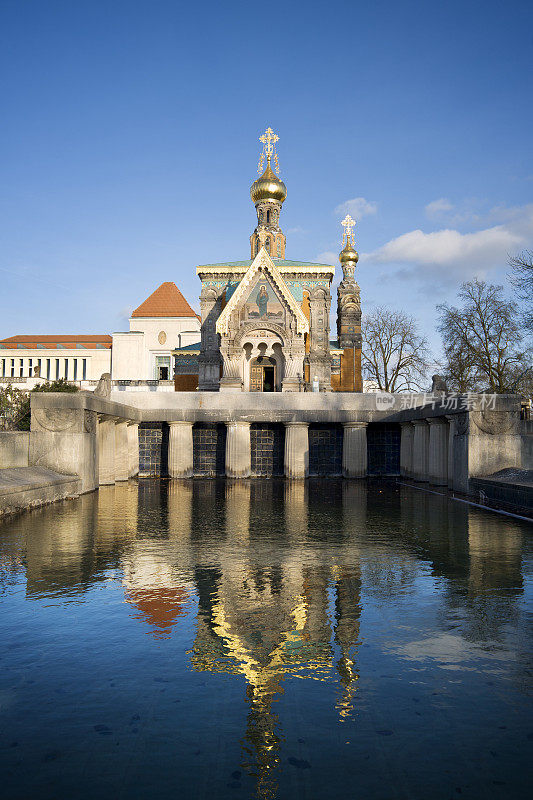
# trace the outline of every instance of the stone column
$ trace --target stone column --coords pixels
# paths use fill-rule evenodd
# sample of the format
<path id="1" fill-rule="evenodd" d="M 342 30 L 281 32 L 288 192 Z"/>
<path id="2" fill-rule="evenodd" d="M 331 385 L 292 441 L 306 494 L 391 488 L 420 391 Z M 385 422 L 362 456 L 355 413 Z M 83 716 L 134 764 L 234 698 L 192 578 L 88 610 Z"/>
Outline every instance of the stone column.
<path id="1" fill-rule="evenodd" d="M 400 475 L 403 477 L 408 478 L 412 477 L 413 457 L 413 450 L 414 428 L 411 422 L 401 423 L 400 465 Z"/>
<path id="2" fill-rule="evenodd" d="M 169 437 L 168 470 L 170 478 L 188 478 L 192 476 L 193 472 L 193 434 L 192 430 L 193 426 L 192 422 L 177 421 L 169 423 L 170 430 Z"/>
<path id="3" fill-rule="evenodd" d="M 453 489 L 454 473 L 454 447 L 455 425 L 456 415 L 446 415 L 446 419 L 448 420 L 448 435 L 447 458 L 448 462 L 447 469 L 447 484 L 449 489 Z"/>
<path id="4" fill-rule="evenodd" d="M 227 423 L 226 452 L 226 462 L 225 469 L 226 477 L 233 478 L 246 478 L 250 477 L 251 469 L 250 424 L 249 422 L 236 421 Z"/>
<path id="5" fill-rule="evenodd" d="M 129 422 L 127 430 L 128 444 L 129 477 L 134 477 L 138 475 L 139 469 L 139 423 Z"/>
<path id="6" fill-rule="evenodd" d="M 114 461 L 115 473 L 115 481 L 127 481 L 129 476 L 129 459 L 128 436 L 127 428 L 129 423 L 125 420 L 120 420 L 115 423 L 115 428 L 114 432 L 115 438 L 115 457 Z"/>
<path id="7" fill-rule="evenodd" d="M 98 460 L 99 468 L 99 485 L 105 485 L 114 484 L 115 480 L 115 423 L 113 419 L 103 418 L 98 421 L 98 448 L 99 456 Z"/>
<path id="8" fill-rule="evenodd" d="M 308 426 L 308 422 L 289 422 L 285 424 L 285 476 L 289 478 L 302 479 L 308 477 L 309 471 L 309 449 Z"/>
<path id="9" fill-rule="evenodd" d="M 428 418 L 429 430 L 428 470 L 429 482 L 434 485 L 446 486 L 448 478 L 448 425 L 445 418 L 437 418 Z"/>
<path id="10" fill-rule="evenodd" d="M 428 481 L 428 460 L 429 438 L 429 427 L 426 420 L 413 420 L 414 427 L 413 446 L 413 472 L 412 476 L 415 480 L 424 482 Z"/>
<path id="11" fill-rule="evenodd" d="M 367 476 L 367 436 L 366 434 L 367 422 L 350 422 L 348 423 L 343 423 L 343 453 L 342 458 L 343 476 L 346 478 L 359 478 Z"/>

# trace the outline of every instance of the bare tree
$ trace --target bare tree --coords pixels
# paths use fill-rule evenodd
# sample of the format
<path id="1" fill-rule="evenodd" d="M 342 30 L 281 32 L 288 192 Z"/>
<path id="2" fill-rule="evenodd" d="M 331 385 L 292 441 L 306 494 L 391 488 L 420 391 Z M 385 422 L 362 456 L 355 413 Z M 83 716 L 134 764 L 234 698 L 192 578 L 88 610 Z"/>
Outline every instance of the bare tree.
<path id="1" fill-rule="evenodd" d="M 446 361 L 446 377 L 449 385 L 454 391 L 484 390 L 496 393 L 516 392 L 520 383 L 520 376 L 528 366 L 528 353 L 526 348 L 521 347 L 523 335 L 520 325 L 517 305 L 503 297 L 503 287 L 475 280 L 462 284 L 457 297 L 464 302 L 459 308 L 445 304 L 437 306 L 439 313 L 438 329 L 442 336 Z"/>
<path id="2" fill-rule="evenodd" d="M 533 333 L 533 251 L 525 250 L 514 257 L 509 258 L 509 264 L 511 268 L 510 282 L 514 286 L 517 298 L 524 302 L 524 309 L 523 314 L 525 327 Z"/>
<path id="3" fill-rule="evenodd" d="M 418 331 L 418 325 L 414 319 L 401 312 L 393 311 L 385 307 L 379 307 L 363 318 L 362 331 L 363 343 L 362 366 L 365 377 L 376 382 L 380 389 L 389 393 L 416 390 L 427 384 L 426 375 L 430 358 L 427 340 Z"/>

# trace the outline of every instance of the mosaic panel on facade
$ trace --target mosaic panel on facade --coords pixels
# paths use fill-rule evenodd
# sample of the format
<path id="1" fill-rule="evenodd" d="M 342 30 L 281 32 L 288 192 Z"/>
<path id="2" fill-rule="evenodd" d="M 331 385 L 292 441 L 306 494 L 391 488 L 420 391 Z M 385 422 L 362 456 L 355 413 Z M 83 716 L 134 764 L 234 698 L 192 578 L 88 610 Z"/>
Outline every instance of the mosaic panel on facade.
<path id="1" fill-rule="evenodd" d="M 343 425 L 316 424 L 309 426 L 309 474 L 317 476 L 322 475 L 342 475 L 342 469 Z"/>
<path id="2" fill-rule="evenodd" d="M 153 423 L 141 423 L 139 426 L 139 477 L 156 477 L 168 475 L 168 424 L 155 422 Z"/>
<path id="3" fill-rule="evenodd" d="M 377 423 L 368 425 L 367 432 L 368 475 L 398 475 L 400 471 L 400 443 L 401 433 L 400 426 L 395 424 Z"/>
<path id="4" fill-rule="evenodd" d="M 193 471 L 194 475 L 210 477 L 225 475 L 226 426 L 223 424 L 209 423 L 194 424 L 193 431 Z"/>
<path id="5" fill-rule="evenodd" d="M 251 473 L 253 477 L 266 476 L 280 476 L 284 474 L 284 453 L 285 433 L 283 425 L 253 423 L 250 429 L 251 459 Z"/>

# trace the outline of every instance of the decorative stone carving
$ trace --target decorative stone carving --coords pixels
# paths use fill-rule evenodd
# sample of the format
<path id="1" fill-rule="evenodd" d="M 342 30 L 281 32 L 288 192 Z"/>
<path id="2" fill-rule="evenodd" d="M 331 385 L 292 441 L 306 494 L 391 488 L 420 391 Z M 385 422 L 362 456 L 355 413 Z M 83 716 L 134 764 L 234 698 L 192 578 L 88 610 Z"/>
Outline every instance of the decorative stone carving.
<path id="1" fill-rule="evenodd" d="M 75 409 L 59 409 L 37 408 L 32 411 L 32 430 L 43 430 L 51 432 L 59 432 L 74 431 L 78 424 L 79 418 L 79 412 Z"/>
<path id="2" fill-rule="evenodd" d="M 469 416 L 468 412 L 463 412 L 455 415 L 455 434 L 460 436 L 468 434 L 469 428 Z"/>
<path id="3" fill-rule="evenodd" d="M 95 395 L 105 398 L 109 398 L 111 394 L 111 374 L 107 372 L 102 374 L 94 391 Z"/>
<path id="4" fill-rule="evenodd" d="M 84 409 L 84 428 L 86 432 L 91 433 L 96 433 L 97 421 L 97 413 Z"/>
<path id="5" fill-rule="evenodd" d="M 158 335 L 158 341 L 160 345 L 164 345 L 165 344 L 167 339 L 167 335 L 165 331 L 161 331 Z"/>
<path id="6" fill-rule="evenodd" d="M 431 394 L 442 394 L 444 395 L 448 393 L 448 391 L 446 383 L 442 376 L 436 374 L 432 376 L 432 385 Z"/>
<path id="7" fill-rule="evenodd" d="M 470 418 L 477 428 L 484 433 L 492 435 L 508 433 L 512 431 L 514 432 L 518 430 L 519 418 L 518 412 L 502 412 L 490 409 L 470 412 Z"/>

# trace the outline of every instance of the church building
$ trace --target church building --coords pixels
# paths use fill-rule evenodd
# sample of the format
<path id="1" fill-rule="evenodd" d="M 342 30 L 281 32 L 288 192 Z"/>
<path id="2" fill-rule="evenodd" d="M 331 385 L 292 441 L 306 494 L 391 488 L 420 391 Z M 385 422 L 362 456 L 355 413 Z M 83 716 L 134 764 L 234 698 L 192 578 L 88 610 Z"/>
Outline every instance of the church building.
<path id="1" fill-rule="evenodd" d="M 337 293 L 337 323 L 338 341 L 329 343 L 330 326 L 331 286 L 334 276 L 333 266 L 285 259 L 286 238 L 280 226 L 282 206 L 287 196 L 286 186 L 280 178 L 276 143 L 280 139 L 270 128 L 259 138 L 263 145 L 258 171 L 262 173 L 250 189 L 257 216 L 257 224 L 250 238 L 250 260 L 211 264 L 196 267 L 202 285 L 200 298 L 202 323 L 199 363 L 199 389 L 206 391 L 362 391 L 361 368 L 361 322 L 360 291 L 354 276 L 358 255 L 354 248 L 352 228 L 355 223 L 348 215 L 344 221 L 343 251 L 339 254 L 344 276 Z"/>

